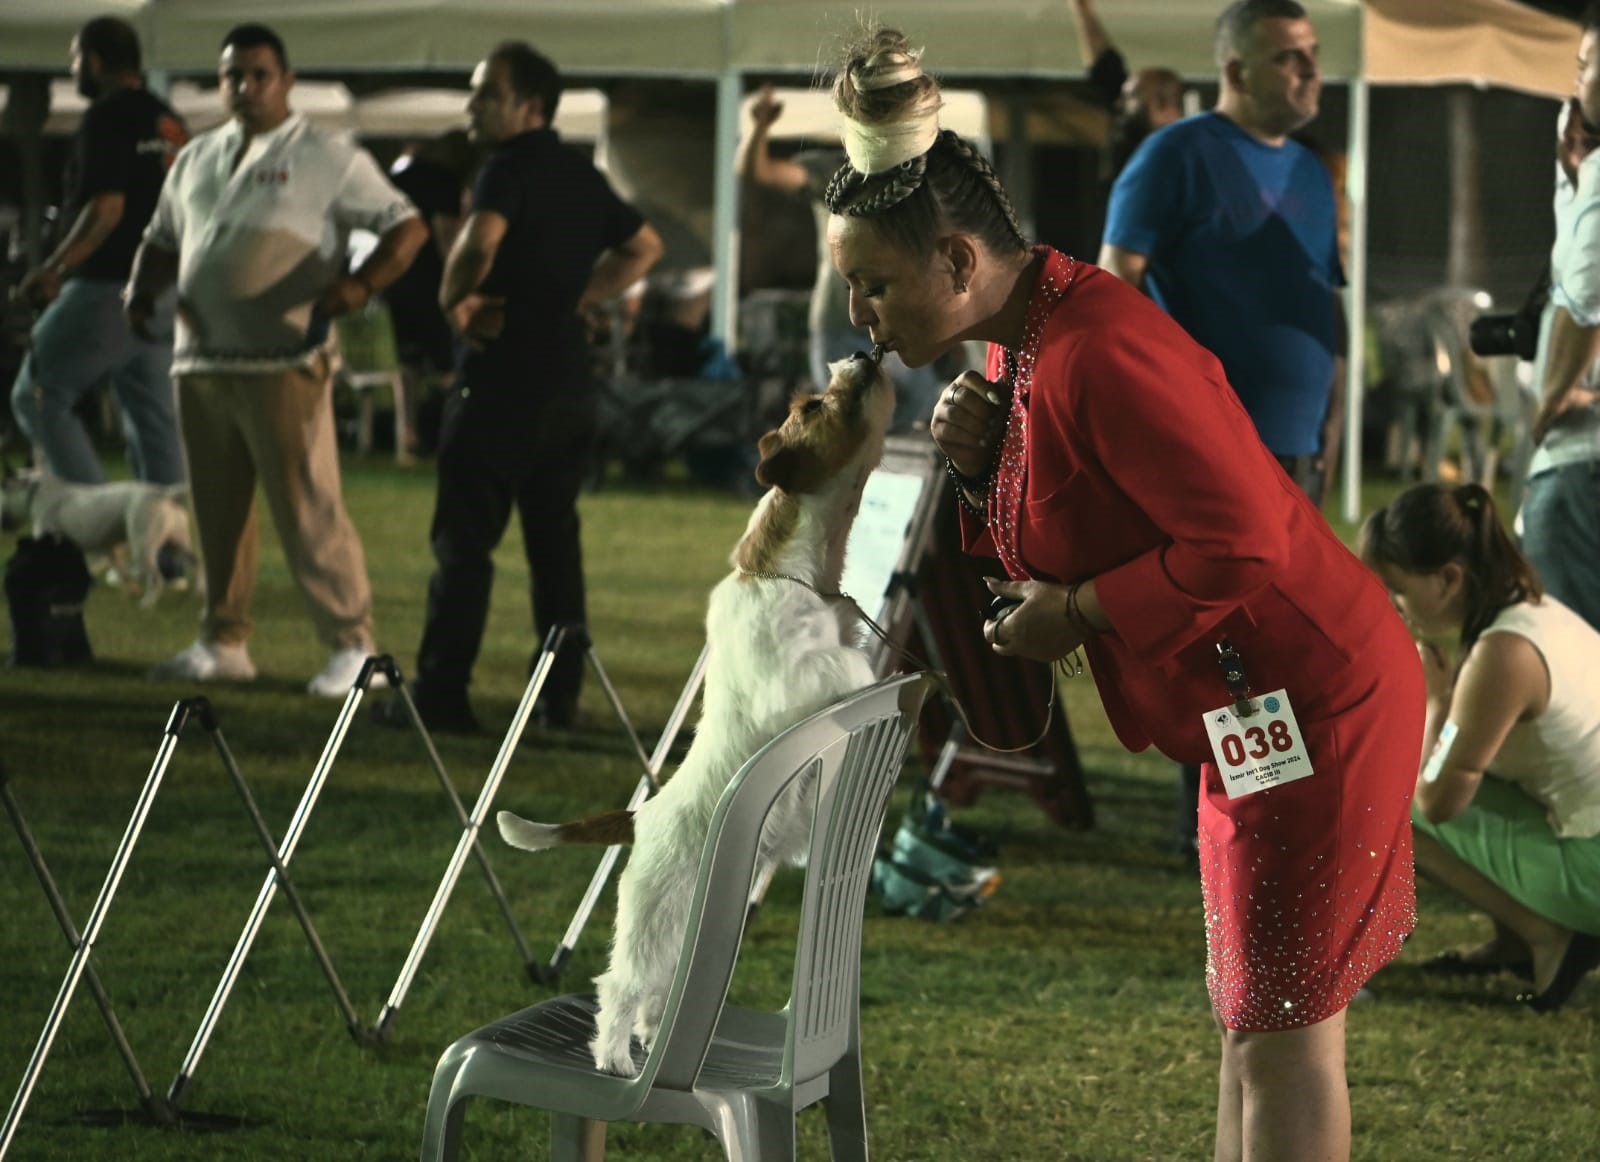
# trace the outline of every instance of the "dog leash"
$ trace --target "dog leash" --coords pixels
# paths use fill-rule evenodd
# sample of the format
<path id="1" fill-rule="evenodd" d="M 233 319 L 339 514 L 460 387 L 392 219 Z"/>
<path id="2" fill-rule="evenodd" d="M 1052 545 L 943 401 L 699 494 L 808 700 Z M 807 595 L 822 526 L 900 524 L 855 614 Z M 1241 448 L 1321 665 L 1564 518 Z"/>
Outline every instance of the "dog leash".
<path id="1" fill-rule="evenodd" d="M 923 659 L 892 640 L 886 631 L 868 615 L 854 598 L 842 591 L 826 592 L 803 578 L 790 574 L 739 569 L 735 571 L 741 576 L 757 579 L 787 581 L 809 590 L 824 600 L 841 600 L 848 602 L 859 618 L 885 645 L 928 675 L 953 708 L 969 736 L 983 748 L 996 753 L 1019 753 L 1030 750 L 1042 743 L 1048 735 L 1051 727 L 1057 696 L 1057 683 L 1051 679 L 1044 726 L 1036 737 L 1029 742 L 1016 747 L 1001 747 L 984 740 L 977 731 L 945 673 L 934 669 Z M 1063 668 L 1062 672 L 1069 677 L 1075 675 L 1072 670 Z M 1064 667 L 1064 661 L 1055 664 Z"/>

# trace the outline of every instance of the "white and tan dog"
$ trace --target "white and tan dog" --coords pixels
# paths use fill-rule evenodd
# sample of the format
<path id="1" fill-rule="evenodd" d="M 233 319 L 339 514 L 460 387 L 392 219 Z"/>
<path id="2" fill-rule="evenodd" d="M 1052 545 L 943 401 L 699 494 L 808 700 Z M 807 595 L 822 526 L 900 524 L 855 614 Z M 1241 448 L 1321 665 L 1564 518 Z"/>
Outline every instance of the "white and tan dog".
<path id="1" fill-rule="evenodd" d="M 860 356 L 831 365 L 831 382 L 824 395 L 796 397 L 782 426 L 761 438 L 757 480 L 772 486 L 758 503 L 730 560 L 734 568 L 711 592 L 706 623 L 709 649 L 699 722 L 685 760 L 660 792 L 632 812 L 620 811 L 561 825 L 534 824 L 504 810 L 497 817 L 502 837 L 514 846 L 535 850 L 571 843 L 632 843 L 634 850 L 618 884 L 618 908 L 608 971 L 596 979 L 600 1009 L 591 1048 L 597 1067 L 626 1077 L 635 1075 L 629 1037 L 636 1034 L 647 1048 L 655 1037 L 677 965 L 699 860 L 712 815 L 723 790 L 746 760 L 785 728 L 874 680 L 873 669 L 860 644 L 863 629 L 853 604 L 837 597 L 848 537 L 866 482 L 880 458 L 893 409 L 893 386 L 872 357 Z M 761 870 L 802 857 L 809 837 L 811 788 L 795 784 L 770 815 L 762 835 Z"/>
<path id="2" fill-rule="evenodd" d="M 64 482 L 46 470 L 30 469 L 6 475 L 0 490 L 0 526 L 8 530 L 31 524 L 34 537 L 52 533 L 73 542 L 87 556 L 108 555 L 128 574 L 142 594 L 141 605 L 148 608 L 158 600 L 165 581 L 157 560 L 164 545 L 173 544 L 182 558 L 187 572 L 194 573 L 196 561 L 185 503 L 187 484 L 161 485 L 135 481 L 90 485 Z"/>

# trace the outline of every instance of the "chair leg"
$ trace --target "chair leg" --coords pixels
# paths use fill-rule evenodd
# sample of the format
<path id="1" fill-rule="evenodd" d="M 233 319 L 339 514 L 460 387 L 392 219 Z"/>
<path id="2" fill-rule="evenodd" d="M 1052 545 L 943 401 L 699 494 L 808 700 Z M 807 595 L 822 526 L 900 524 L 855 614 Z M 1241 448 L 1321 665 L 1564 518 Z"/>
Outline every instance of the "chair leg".
<path id="1" fill-rule="evenodd" d="M 605 1155 L 606 1123 L 581 1118 L 574 1115 L 551 1112 L 551 1162 L 603 1162 Z"/>
<path id="2" fill-rule="evenodd" d="M 863 1080 L 859 1054 L 853 1053 L 841 1059 L 830 1072 L 829 1095 L 823 1103 L 830 1143 L 830 1155 L 833 1162 L 867 1162 L 868 1152 Z"/>
<path id="3" fill-rule="evenodd" d="M 395 372 L 391 379 L 392 396 L 394 408 L 394 421 L 395 457 L 397 464 L 408 465 L 415 463 L 415 457 L 411 449 L 411 407 L 412 386 L 408 383 L 404 372 Z"/>
<path id="4" fill-rule="evenodd" d="M 429 1095 L 424 1124 L 420 1158 L 422 1162 L 454 1162 L 460 1153 L 466 1108 L 469 1098 L 465 1096 L 453 1100 L 451 1078 L 436 1078 Z"/>
<path id="5" fill-rule="evenodd" d="M 717 1112 L 718 1129 L 717 1134 L 728 1162 L 796 1162 L 795 1121 L 793 1111 L 786 1107 L 763 1102 L 742 1094 L 731 1100 Z"/>

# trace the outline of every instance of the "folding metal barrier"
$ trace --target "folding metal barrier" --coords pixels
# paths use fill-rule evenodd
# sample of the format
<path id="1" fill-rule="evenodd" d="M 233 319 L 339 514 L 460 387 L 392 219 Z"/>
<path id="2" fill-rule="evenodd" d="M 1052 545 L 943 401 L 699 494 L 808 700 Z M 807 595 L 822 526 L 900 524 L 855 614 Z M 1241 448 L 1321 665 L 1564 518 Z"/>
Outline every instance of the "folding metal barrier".
<path id="1" fill-rule="evenodd" d="M 685 691 L 653 755 L 647 755 L 638 734 L 598 656 L 586 628 L 573 622 L 554 625 L 543 640 L 524 693 L 471 812 L 461 814 L 462 833 L 387 1001 L 372 1029 L 374 1037 L 386 1037 L 411 985 L 455 887 L 467 854 L 478 849 L 478 839 L 534 706 L 562 649 L 582 649 L 613 711 L 643 765 L 645 772 L 628 806 L 634 806 L 659 784 L 658 774 L 695 693 L 701 666 L 697 665 L 691 687 Z M 558 978 L 617 858 L 618 850 L 609 848 L 566 934 L 547 966 L 538 964 L 519 941 L 527 973 L 534 982 L 548 985 Z M 419 721 L 417 725 L 426 738 L 426 731 Z"/>
<path id="2" fill-rule="evenodd" d="M 164 1099 L 151 1090 L 115 1015 L 109 997 L 90 963 L 93 948 L 164 780 L 186 723 L 197 718 L 210 736 L 273 869 L 270 875 L 282 884 L 309 945 L 353 1031 L 360 1022 L 287 871 L 283 855 L 277 847 L 223 735 L 210 702 L 202 696 L 178 701 L 172 710 L 155 757 L 83 932 L 79 934 L 5 777 L 0 770 L 0 799 L 74 954 L 0 1132 L 0 1160 L 6 1154 L 79 984 L 86 980 L 118 1051 L 133 1080 L 142 1109 L 157 1125 L 176 1125 L 193 1117 L 178 1113 L 178 1101 L 186 1075 L 181 1071 Z"/>

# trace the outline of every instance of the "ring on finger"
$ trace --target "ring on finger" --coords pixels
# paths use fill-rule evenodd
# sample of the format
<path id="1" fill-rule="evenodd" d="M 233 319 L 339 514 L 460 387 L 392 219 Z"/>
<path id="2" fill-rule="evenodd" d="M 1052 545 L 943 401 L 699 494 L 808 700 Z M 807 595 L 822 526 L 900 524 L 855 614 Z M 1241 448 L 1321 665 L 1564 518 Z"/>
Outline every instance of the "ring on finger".
<path id="1" fill-rule="evenodd" d="M 953 405 L 958 402 L 960 391 L 960 387 L 956 384 L 952 384 L 946 393 L 947 402 Z"/>

